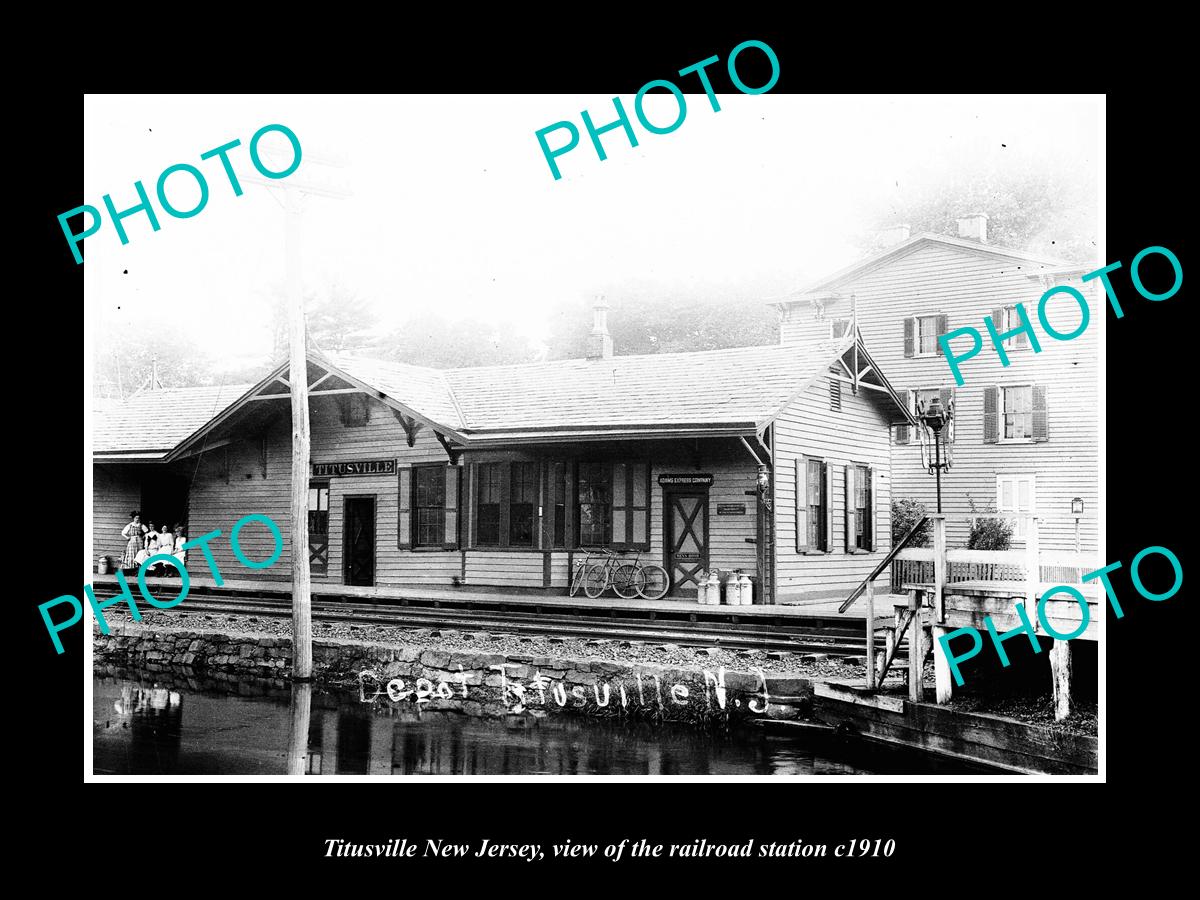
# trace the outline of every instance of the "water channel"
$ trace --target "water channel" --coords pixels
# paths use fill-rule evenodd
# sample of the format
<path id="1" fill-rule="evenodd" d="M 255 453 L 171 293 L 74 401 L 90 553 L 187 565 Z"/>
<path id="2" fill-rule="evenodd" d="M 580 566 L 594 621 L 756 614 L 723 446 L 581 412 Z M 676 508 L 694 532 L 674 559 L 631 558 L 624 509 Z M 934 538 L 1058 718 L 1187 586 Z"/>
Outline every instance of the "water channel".
<path id="1" fill-rule="evenodd" d="M 308 706 L 307 743 L 294 734 L 293 691 L 280 681 L 220 683 L 191 678 L 124 671 L 117 677 L 97 676 L 93 678 L 94 772 L 100 774 L 280 775 L 302 771 L 306 774 L 435 775 L 816 775 L 973 773 L 960 764 L 826 732 L 781 733 L 749 725 L 728 730 L 710 730 L 563 714 L 484 717 L 381 701 L 362 703 L 357 692 L 313 689 Z"/>

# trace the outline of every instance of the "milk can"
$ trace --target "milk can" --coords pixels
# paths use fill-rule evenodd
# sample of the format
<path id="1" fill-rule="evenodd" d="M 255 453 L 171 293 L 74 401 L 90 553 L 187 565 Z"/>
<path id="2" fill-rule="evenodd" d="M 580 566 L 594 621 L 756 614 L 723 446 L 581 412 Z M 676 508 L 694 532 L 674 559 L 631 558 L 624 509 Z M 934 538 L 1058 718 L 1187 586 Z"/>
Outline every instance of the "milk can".
<path id="1" fill-rule="evenodd" d="M 710 570 L 707 575 L 706 579 L 702 581 L 701 590 L 701 602 L 710 605 L 720 605 L 721 586 L 718 570 Z"/>
<path id="2" fill-rule="evenodd" d="M 740 605 L 740 601 L 738 595 L 738 587 L 737 576 L 735 572 L 730 572 L 724 584 L 724 603 L 727 605 Z"/>
<path id="3" fill-rule="evenodd" d="M 107 574 L 109 570 L 108 567 L 108 556 L 99 556 L 97 564 L 97 574 Z"/>
<path id="4" fill-rule="evenodd" d="M 740 605 L 752 605 L 753 601 L 753 584 L 749 576 L 742 574 L 738 574 L 739 598 Z"/>
<path id="5" fill-rule="evenodd" d="M 704 605 L 708 604 L 708 573 L 704 571 L 700 571 L 698 579 L 697 598 L 698 603 Z"/>

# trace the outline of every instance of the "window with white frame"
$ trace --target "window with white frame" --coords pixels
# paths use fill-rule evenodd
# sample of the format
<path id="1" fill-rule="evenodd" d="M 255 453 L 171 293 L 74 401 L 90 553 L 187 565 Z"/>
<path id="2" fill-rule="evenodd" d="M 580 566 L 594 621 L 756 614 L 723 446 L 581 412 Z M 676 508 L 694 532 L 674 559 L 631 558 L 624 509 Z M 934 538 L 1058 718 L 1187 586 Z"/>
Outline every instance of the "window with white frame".
<path id="1" fill-rule="evenodd" d="M 1018 386 L 1002 386 L 999 391 L 1000 440 L 1005 441 L 1031 440 L 1033 436 L 1033 385 L 1020 385 Z"/>
<path id="2" fill-rule="evenodd" d="M 1015 306 L 1007 306 L 1000 310 L 999 321 L 995 323 L 999 333 L 1005 333 L 1022 327 L 1023 324 Z M 1004 340 L 1003 345 L 1006 350 L 1021 349 L 1029 349 L 1030 345 L 1028 331 L 1022 330 L 1018 334 Z"/>
<path id="3" fill-rule="evenodd" d="M 917 327 L 917 354 L 922 355 L 933 355 L 937 353 L 940 321 L 942 317 L 937 315 L 916 317 Z"/>
<path id="4" fill-rule="evenodd" d="M 997 497 L 996 506 L 998 514 L 1014 521 L 1013 536 L 1015 540 L 1024 541 L 1028 533 L 1027 517 L 1036 514 L 1035 476 L 1031 474 L 1023 474 L 1009 475 L 997 475 Z"/>
<path id="5" fill-rule="evenodd" d="M 834 318 L 830 320 L 830 335 L 831 339 L 839 339 L 845 336 L 849 332 L 851 319 L 847 318 Z"/>

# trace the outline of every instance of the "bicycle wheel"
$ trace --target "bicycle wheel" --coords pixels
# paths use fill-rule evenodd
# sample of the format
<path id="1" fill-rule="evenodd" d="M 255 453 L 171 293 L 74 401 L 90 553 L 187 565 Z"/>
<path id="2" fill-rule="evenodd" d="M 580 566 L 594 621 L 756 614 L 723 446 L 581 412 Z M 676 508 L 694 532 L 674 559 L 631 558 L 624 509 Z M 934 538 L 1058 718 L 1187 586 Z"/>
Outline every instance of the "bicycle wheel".
<path id="1" fill-rule="evenodd" d="M 595 564 L 588 566 L 584 578 L 584 590 L 588 598 L 594 599 L 599 597 L 609 585 L 607 565 Z"/>
<path id="2" fill-rule="evenodd" d="M 642 571 L 639 567 L 629 564 L 623 564 L 616 569 L 612 577 L 612 586 L 617 595 L 625 599 L 635 599 L 640 595 L 644 582 Z"/>
<path id="3" fill-rule="evenodd" d="M 641 567 L 642 581 L 642 586 L 639 592 L 642 598 L 650 600 L 661 599 L 668 591 L 670 587 L 670 581 L 667 571 L 661 566 L 650 564 Z"/>
<path id="4" fill-rule="evenodd" d="M 583 585 L 584 579 L 584 574 L 587 567 L 585 563 L 581 562 L 577 567 L 571 582 L 569 590 L 569 596 L 574 597 Z"/>

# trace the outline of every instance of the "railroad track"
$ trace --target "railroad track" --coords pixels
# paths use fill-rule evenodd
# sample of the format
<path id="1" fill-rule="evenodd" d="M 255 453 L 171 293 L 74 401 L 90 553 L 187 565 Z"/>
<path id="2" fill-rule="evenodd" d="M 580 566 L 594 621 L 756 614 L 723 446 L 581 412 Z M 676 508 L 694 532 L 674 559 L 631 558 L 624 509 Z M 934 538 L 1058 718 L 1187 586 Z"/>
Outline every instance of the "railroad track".
<path id="1" fill-rule="evenodd" d="M 461 605 L 406 605 L 399 603 L 370 603 L 313 599 L 313 621 L 339 624 L 486 632 L 490 634 L 530 635 L 668 643 L 684 646 L 753 649 L 836 656 L 863 656 L 866 650 L 861 626 L 852 622 L 794 619 L 767 627 L 752 621 L 714 623 L 677 618 L 639 618 L 628 615 L 628 610 L 588 611 L 578 612 L 561 607 L 471 608 Z M 211 593 L 191 593 L 186 602 L 186 612 L 210 616 L 291 618 L 290 599 L 255 595 Z M 504 607 L 502 600 L 489 606 Z"/>

